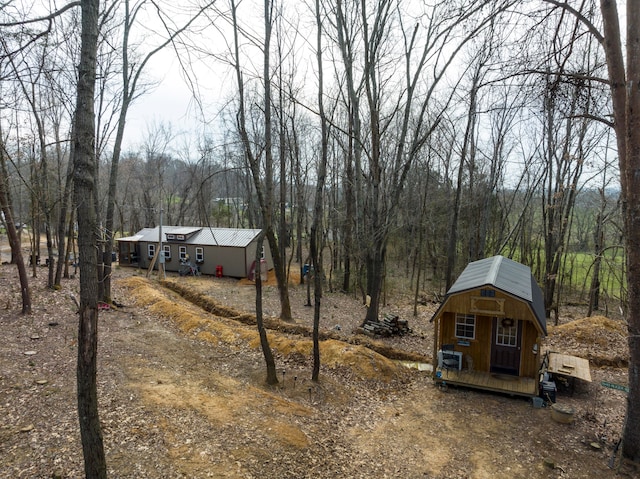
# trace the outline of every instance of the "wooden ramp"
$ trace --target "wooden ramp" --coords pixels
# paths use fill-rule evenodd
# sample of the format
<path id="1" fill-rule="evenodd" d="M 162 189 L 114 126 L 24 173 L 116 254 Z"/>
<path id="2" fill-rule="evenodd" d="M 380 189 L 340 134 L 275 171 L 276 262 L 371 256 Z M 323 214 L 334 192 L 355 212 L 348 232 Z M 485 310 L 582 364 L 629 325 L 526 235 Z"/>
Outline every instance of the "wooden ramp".
<path id="1" fill-rule="evenodd" d="M 589 361 L 586 359 L 574 356 L 551 352 L 549 354 L 549 362 L 547 367 L 547 371 L 552 374 L 581 379 L 588 382 L 592 382 L 590 371 Z"/>
<path id="2" fill-rule="evenodd" d="M 437 381 L 452 385 L 456 385 L 522 396 L 533 397 L 538 395 L 535 379 L 533 378 L 522 377 L 476 371 L 460 370 L 442 370 L 438 369 L 441 376 Z"/>

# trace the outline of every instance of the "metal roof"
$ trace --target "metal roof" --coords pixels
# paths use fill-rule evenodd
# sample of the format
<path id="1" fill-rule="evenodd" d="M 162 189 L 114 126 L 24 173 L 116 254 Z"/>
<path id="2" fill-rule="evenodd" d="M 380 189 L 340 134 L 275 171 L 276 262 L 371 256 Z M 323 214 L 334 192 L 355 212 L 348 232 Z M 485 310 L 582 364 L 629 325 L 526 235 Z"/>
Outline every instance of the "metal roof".
<path id="1" fill-rule="evenodd" d="M 192 237 L 190 242 L 209 245 L 236 247 L 247 247 L 260 233 L 261 229 L 246 229 L 224 228 L 219 228 L 203 227 L 200 232 Z"/>
<path id="2" fill-rule="evenodd" d="M 495 256 L 473 262 L 468 265 L 447 293 L 452 294 L 485 285 L 492 285 L 499 289 L 528 301 L 533 301 L 533 293 L 531 283 L 531 271 L 529 267 L 502 256 Z"/>
<path id="3" fill-rule="evenodd" d="M 126 237 L 116 238 L 116 241 L 120 241 L 135 242 L 139 241 L 144 237 L 147 232 L 153 230 L 153 228 L 145 228 L 134 235 Z"/>
<path id="4" fill-rule="evenodd" d="M 192 235 L 183 241 L 169 241 L 172 242 L 209 246 L 238 247 L 246 247 L 258 236 L 261 231 L 260 229 L 218 228 L 208 227 L 162 226 L 163 242 L 167 242 L 166 237 L 167 234 L 182 235 Z M 159 227 L 153 228 L 144 228 L 133 236 L 116 239 L 119 241 L 128 241 L 159 242 Z"/>
<path id="5" fill-rule="evenodd" d="M 169 227 L 164 227 L 163 225 L 163 234 L 169 233 L 177 235 L 189 235 L 200 230 L 202 229 L 199 227 L 185 227 L 181 226 Z M 171 228 L 171 231 L 166 231 L 165 228 Z"/>
<path id="6" fill-rule="evenodd" d="M 442 306 L 451 295 L 486 286 L 490 286 L 528 302 L 545 335 L 546 335 L 546 319 L 543 295 L 541 290 L 534 278 L 529 267 L 502 256 L 499 255 L 469 263 L 447 293 Z M 440 307 L 435 314 L 439 313 Z"/>

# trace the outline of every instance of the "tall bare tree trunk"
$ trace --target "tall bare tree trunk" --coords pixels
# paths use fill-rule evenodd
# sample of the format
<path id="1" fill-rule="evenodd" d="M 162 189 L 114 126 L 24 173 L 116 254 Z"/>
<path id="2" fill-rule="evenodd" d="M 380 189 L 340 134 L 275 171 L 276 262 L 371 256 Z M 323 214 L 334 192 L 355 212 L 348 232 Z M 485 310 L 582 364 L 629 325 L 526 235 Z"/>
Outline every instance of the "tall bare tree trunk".
<path id="1" fill-rule="evenodd" d="M 78 223 L 78 242 L 80 265 L 80 300 L 78 342 L 77 383 L 78 411 L 85 466 L 85 477 L 90 478 L 106 478 L 106 463 L 101 428 L 98 411 L 97 378 L 98 312 L 97 308 L 98 294 L 97 244 L 98 234 L 97 213 L 95 205 L 96 189 L 95 124 L 94 101 L 98 28 L 99 0 L 81 0 L 82 18 L 82 38 L 77 91 L 77 101 L 75 117 L 74 158 L 74 189 Z"/>
<path id="2" fill-rule="evenodd" d="M 317 32 L 316 53 L 318 65 L 318 108 L 321 127 L 321 157 L 318 165 L 312 225 L 310 239 L 310 251 L 314 272 L 314 308 L 313 331 L 313 352 L 314 362 L 312 376 L 313 381 L 319 381 L 320 363 L 319 332 L 323 272 L 322 255 L 320 249 L 322 244 L 323 194 L 325 186 L 328 155 L 328 135 L 327 120 L 325 115 L 323 95 L 322 33 L 322 23 L 319 0 L 315 0 L 315 8 Z"/>
<path id="3" fill-rule="evenodd" d="M 245 153 L 247 157 L 259 202 L 261 206 L 262 220 L 263 225 L 268 224 L 265 215 L 265 202 L 263 189 L 260 180 L 259 164 L 252 152 L 246 126 L 244 84 L 240 65 L 237 17 L 237 6 L 234 0 L 231 0 L 231 11 L 234 30 L 234 47 L 235 69 L 239 92 L 238 125 Z M 255 264 L 256 298 L 256 314 L 261 345 L 267 368 L 267 384 L 274 384 L 278 382 L 275 373 L 275 363 L 262 322 L 262 296 L 261 269 L 260 258 L 264 235 L 270 235 L 269 230 L 265 226 L 258 239 Z M 277 249 L 271 253 L 274 253 L 279 256 Z M 265 0 L 265 6 L 270 1 Z"/>
<path id="4" fill-rule="evenodd" d="M 351 274 L 352 266 L 351 262 L 354 252 L 354 226 L 356 216 L 359 185 L 360 158 L 362 154 L 361 133 L 361 125 L 359 109 L 359 99 L 354 82 L 354 69 L 353 34 L 346 22 L 343 0 L 337 0 L 335 9 L 337 37 L 345 70 L 346 84 L 348 99 L 348 130 L 349 136 L 347 146 L 347 153 L 345 157 L 345 180 L 344 184 L 345 206 L 345 214 L 343 230 L 344 237 L 343 252 L 344 271 L 342 285 L 342 290 L 347 293 L 351 288 Z"/>
<path id="5" fill-rule="evenodd" d="M 278 384 L 277 374 L 275 360 L 269 344 L 266 330 L 264 326 L 262 303 L 262 268 L 266 266 L 261 265 L 261 254 L 264 238 L 264 231 L 258 237 L 256 250 L 255 265 L 255 272 L 254 272 L 256 292 L 255 304 L 256 310 L 256 320 L 260 341 L 261 347 L 265 361 L 267 374 L 266 383 L 270 385 Z"/>
<path id="6" fill-rule="evenodd" d="M 459 218 L 461 213 L 462 201 L 463 179 L 470 148 L 473 141 L 473 135 L 475 127 L 475 123 L 477 103 L 477 98 L 482 65 L 478 63 L 470 93 L 469 108 L 467 114 L 467 121 L 457 178 L 455 195 L 449 232 L 447 251 L 447 262 L 445 275 L 446 291 L 453 285 L 455 268 L 457 257 Z"/>
<path id="7" fill-rule="evenodd" d="M 629 389 L 627 396 L 627 416 L 622 439 L 622 455 L 635 461 L 640 461 L 640 177 L 637 173 L 640 169 L 640 92 L 638 88 L 640 81 L 640 31 L 637 27 L 640 22 L 640 2 L 632 1 L 627 2 L 627 25 L 626 40 L 627 46 L 626 73 L 617 6 L 615 0 L 601 0 L 600 4 L 603 19 L 604 35 L 600 40 L 605 49 L 612 99 L 614 123 L 616 134 L 621 177 L 622 203 L 625 231 L 625 240 L 628 286 L 628 323 L 629 367 L 628 375 Z"/>
<path id="8" fill-rule="evenodd" d="M 101 292 L 102 299 L 107 302 L 111 302 L 111 280 L 115 230 L 114 232 L 115 205 L 120 161 L 127 116 L 130 108 L 136 96 L 140 94 L 138 90 L 138 82 L 148 62 L 158 53 L 170 44 L 192 24 L 214 1 L 209 2 L 201 7 L 194 15 L 179 28 L 172 32 L 167 31 L 168 37 L 161 44 L 150 51 L 141 59 L 130 63 L 129 54 L 131 31 L 144 2 L 135 4 L 131 8 L 129 0 L 124 0 L 125 14 L 123 25 L 122 52 L 122 97 L 113 149 L 109 180 L 103 249 L 101 260 L 102 267 L 100 276 Z"/>
<path id="9" fill-rule="evenodd" d="M 12 254 L 12 258 L 17 266 L 21 288 L 22 308 L 22 314 L 31 314 L 31 301 L 27 270 L 23 259 L 19 237 L 19 232 L 16 228 L 15 222 L 11 205 L 11 199 L 8 184 L 8 176 L 6 166 L 4 144 L 0 143 L 0 209 L 3 214 Z"/>
<path id="10" fill-rule="evenodd" d="M 286 263 L 285 258 L 281 253 L 279 241 L 284 241 L 284 238 L 276 238 L 273 214 L 274 210 L 273 201 L 274 196 L 273 173 L 272 126 L 272 111 L 270 57 L 270 48 L 274 8 L 272 0 L 264 0 L 264 25 L 265 29 L 264 44 L 264 65 L 263 69 L 264 97 L 265 168 L 264 177 L 265 184 L 263 198 L 261 205 L 267 240 L 271 250 L 278 287 L 281 309 L 280 318 L 286 321 L 291 321 L 292 319 L 286 271 Z M 260 179 L 258 175 L 255 181 Z"/>
<path id="11" fill-rule="evenodd" d="M 604 253 L 606 249 L 604 243 L 604 225 L 606 221 L 606 213 L 605 211 L 607 202 L 604 185 L 599 191 L 601 200 L 600 209 L 596 217 L 595 226 L 595 231 L 593 232 L 594 246 L 594 253 L 595 257 L 593 265 L 592 276 L 589 291 L 589 305 L 587 315 L 589 318 L 593 312 L 599 310 L 601 265 Z"/>
<path id="12" fill-rule="evenodd" d="M 61 200 L 60 213 L 58 219 L 57 225 L 58 261 L 56 265 L 56 269 L 54 281 L 54 286 L 60 285 L 63 272 L 63 268 L 66 264 L 68 258 L 66 248 L 66 242 L 67 214 L 69 209 L 69 205 L 71 201 L 71 193 L 73 177 L 73 161 L 69 160 L 68 162 L 63 192 L 61 194 Z M 73 144 L 72 144 L 70 157 L 73 158 Z M 73 241 L 72 236 L 69 241 Z"/>

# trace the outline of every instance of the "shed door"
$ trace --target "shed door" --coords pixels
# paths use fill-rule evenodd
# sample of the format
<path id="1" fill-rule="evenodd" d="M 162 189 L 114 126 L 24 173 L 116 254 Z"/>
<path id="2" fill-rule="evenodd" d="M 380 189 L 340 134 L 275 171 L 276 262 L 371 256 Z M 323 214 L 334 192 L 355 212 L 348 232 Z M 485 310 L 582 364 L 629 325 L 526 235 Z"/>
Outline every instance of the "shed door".
<path id="1" fill-rule="evenodd" d="M 505 318 L 493 318 L 493 324 L 491 362 L 491 372 L 515 375 L 519 375 L 521 350 L 522 332 L 522 321 Z"/>

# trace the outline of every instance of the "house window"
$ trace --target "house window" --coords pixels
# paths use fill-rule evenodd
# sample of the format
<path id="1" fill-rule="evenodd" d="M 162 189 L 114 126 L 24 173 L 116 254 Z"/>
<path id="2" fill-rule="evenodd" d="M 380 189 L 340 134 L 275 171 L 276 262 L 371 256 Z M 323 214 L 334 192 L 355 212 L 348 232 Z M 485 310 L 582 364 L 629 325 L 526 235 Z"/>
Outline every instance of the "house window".
<path id="1" fill-rule="evenodd" d="M 177 234 L 179 235 L 176 235 L 176 239 L 182 241 L 185 239 L 185 236 L 181 234 Z"/>
<path id="2" fill-rule="evenodd" d="M 475 339 L 475 315 L 465 314 L 456 314 L 456 319 L 455 336 L 458 338 L 471 339 Z"/>
<path id="3" fill-rule="evenodd" d="M 261 257 L 259 258 L 264 259 L 265 259 L 265 249 L 263 245 L 261 252 Z"/>
<path id="4" fill-rule="evenodd" d="M 179 249 L 179 257 L 181 261 L 185 261 L 187 258 L 187 250 L 186 246 L 180 246 Z"/>
<path id="5" fill-rule="evenodd" d="M 204 261 L 204 249 L 201 247 L 196 247 L 195 252 L 196 250 L 195 256 L 196 254 L 196 262 L 201 263 Z"/>
<path id="6" fill-rule="evenodd" d="M 166 260 L 170 260 L 171 258 L 171 249 L 170 245 L 163 245 L 164 257 Z"/>
<path id="7" fill-rule="evenodd" d="M 148 255 L 149 259 L 153 258 L 155 256 L 156 250 L 156 245 L 154 244 L 148 244 Z"/>
<path id="8" fill-rule="evenodd" d="M 166 236 L 168 241 L 169 240 L 173 240 L 175 239 L 175 235 L 173 234 L 168 234 Z"/>
<path id="9" fill-rule="evenodd" d="M 517 345 L 517 333 L 518 327 L 517 322 L 512 319 L 508 318 L 501 319 L 503 320 L 498 320 L 496 332 L 496 345 L 516 347 Z"/>
<path id="10" fill-rule="evenodd" d="M 495 290 L 489 289 L 482 289 L 481 292 L 481 297 L 495 297 Z"/>

